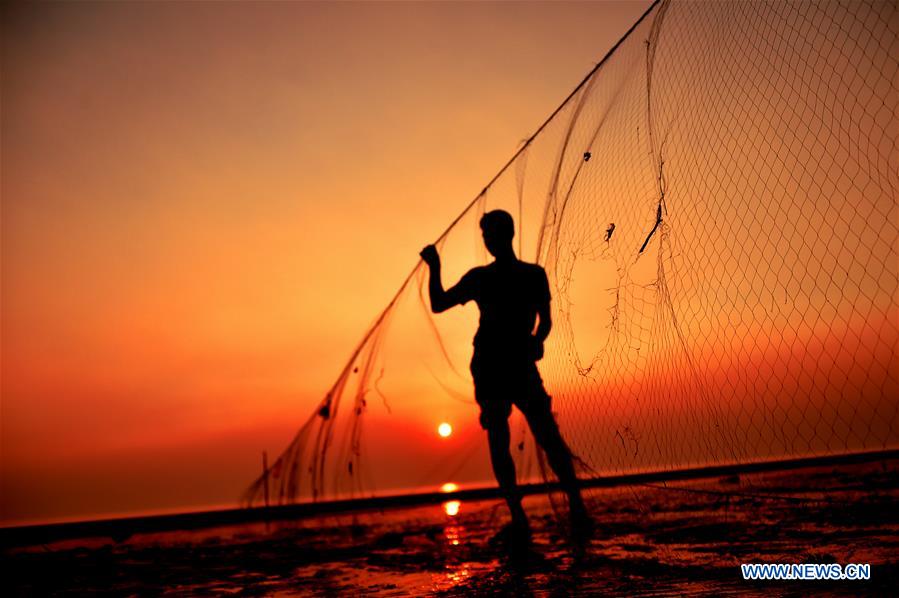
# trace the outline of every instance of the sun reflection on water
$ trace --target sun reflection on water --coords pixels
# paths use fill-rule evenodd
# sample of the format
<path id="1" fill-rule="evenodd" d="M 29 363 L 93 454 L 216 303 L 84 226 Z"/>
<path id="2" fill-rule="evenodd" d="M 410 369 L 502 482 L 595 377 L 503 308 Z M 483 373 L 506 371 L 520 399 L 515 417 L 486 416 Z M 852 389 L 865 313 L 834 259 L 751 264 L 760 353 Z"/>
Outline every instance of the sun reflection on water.
<path id="1" fill-rule="evenodd" d="M 458 525 L 448 525 L 445 529 L 444 535 L 448 544 L 452 546 L 458 546 L 460 542 L 462 527 Z"/>
<path id="2" fill-rule="evenodd" d="M 465 584 L 470 580 L 472 573 L 470 565 L 464 558 L 465 551 L 462 545 L 465 539 L 466 529 L 456 517 L 462 502 L 454 500 L 443 504 L 444 511 L 450 518 L 444 528 L 443 538 L 448 551 L 445 572 L 439 579 L 435 579 L 437 589 L 445 590 Z"/>
<path id="3" fill-rule="evenodd" d="M 459 512 L 461 506 L 461 502 L 457 500 L 451 500 L 443 503 L 443 508 L 446 514 L 451 517 L 455 517 Z"/>

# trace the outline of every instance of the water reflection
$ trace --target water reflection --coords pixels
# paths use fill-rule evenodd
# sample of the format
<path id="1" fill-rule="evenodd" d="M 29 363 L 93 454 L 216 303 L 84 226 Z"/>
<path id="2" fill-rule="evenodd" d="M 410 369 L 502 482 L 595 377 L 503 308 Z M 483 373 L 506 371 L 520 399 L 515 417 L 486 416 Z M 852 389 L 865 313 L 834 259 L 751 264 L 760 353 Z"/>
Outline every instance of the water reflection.
<path id="1" fill-rule="evenodd" d="M 462 535 L 463 528 L 459 525 L 452 524 L 446 526 L 444 533 L 447 543 L 452 546 L 459 546 Z"/>
<path id="2" fill-rule="evenodd" d="M 449 585 L 454 586 L 464 583 L 469 579 L 471 572 L 465 563 L 455 569 L 450 568 L 446 578 Z"/>
<path id="3" fill-rule="evenodd" d="M 451 500 L 443 503 L 443 508 L 446 514 L 451 517 L 455 517 L 459 513 L 461 505 L 461 502 L 457 500 Z"/>
<path id="4" fill-rule="evenodd" d="M 468 582 L 472 574 L 470 563 L 466 561 L 463 543 L 466 535 L 466 528 L 456 517 L 459 513 L 462 501 L 452 500 L 443 503 L 442 507 L 448 519 L 443 531 L 446 550 L 445 572 L 439 579 L 435 579 L 435 590 L 444 591 Z"/>

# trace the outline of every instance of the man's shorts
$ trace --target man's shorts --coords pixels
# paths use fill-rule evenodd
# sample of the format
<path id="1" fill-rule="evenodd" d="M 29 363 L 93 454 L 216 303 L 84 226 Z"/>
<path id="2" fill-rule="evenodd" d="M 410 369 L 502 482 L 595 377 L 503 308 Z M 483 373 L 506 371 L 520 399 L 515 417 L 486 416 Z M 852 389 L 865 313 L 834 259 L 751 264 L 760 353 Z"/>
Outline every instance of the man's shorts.
<path id="1" fill-rule="evenodd" d="M 512 358 L 500 355 L 489 355 L 476 350 L 470 366 L 475 388 L 475 398 L 481 409 L 480 424 L 486 430 L 507 421 L 511 413 L 513 403 L 530 421 L 534 417 L 551 417 L 550 398 L 545 389 L 536 364 L 533 360 L 525 358 Z"/>

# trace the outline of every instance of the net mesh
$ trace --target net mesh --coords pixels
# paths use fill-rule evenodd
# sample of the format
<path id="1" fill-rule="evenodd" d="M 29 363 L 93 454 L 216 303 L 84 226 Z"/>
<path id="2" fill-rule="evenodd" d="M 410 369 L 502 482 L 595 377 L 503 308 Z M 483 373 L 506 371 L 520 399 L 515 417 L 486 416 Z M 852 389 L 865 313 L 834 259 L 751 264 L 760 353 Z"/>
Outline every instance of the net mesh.
<path id="1" fill-rule="evenodd" d="M 468 268 L 489 262 L 477 224 L 484 210 L 505 209 L 516 217 L 518 256 L 545 266 L 552 288 L 554 325 L 540 369 L 563 433 L 587 476 L 638 472 L 887 448 L 899 446 L 899 366 L 895 355 L 899 338 L 897 79 L 899 19 L 894 2 L 657 2 L 439 238 L 445 286 L 455 283 Z M 428 309 L 426 268 L 419 262 L 361 340 L 328 393 L 269 471 L 254 482 L 244 497 L 249 504 L 261 500 L 267 485 L 275 503 L 438 488 L 443 482 L 476 483 L 491 479 L 468 368 L 478 309 L 472 304 L 433 317 Z M 512 444 L 521 480 L 539 479 L 538 454 L 517 412 Z M 458 433 L 441 443 L 434 431 L 438 421 L 454 422 Z"/>

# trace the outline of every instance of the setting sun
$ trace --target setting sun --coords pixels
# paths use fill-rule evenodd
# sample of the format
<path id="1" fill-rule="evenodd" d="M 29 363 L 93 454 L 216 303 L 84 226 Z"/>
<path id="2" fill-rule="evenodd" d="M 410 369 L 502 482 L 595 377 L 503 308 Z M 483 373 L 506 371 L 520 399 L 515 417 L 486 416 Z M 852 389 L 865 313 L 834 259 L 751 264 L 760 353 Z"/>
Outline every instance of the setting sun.
<path id="1" fill-rule="evenodd" d="M 445 438 L 449 437 L 453 432 L 453 428 L 449 423 L 445 422 L 440 423 L 437 429 L 438 434 L 442 437 Z"/>

